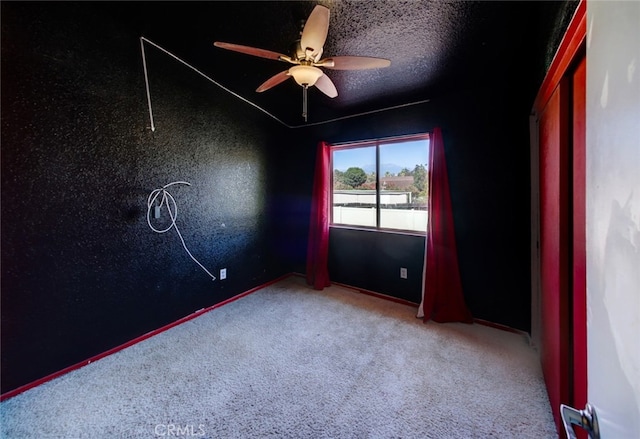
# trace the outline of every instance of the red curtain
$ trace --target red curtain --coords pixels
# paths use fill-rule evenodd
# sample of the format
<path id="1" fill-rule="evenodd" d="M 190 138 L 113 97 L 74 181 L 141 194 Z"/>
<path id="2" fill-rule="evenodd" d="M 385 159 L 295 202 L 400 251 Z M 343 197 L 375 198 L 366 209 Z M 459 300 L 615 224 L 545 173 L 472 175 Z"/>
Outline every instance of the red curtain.
<path id="1" fill-rule="evenodd" d="M 330 148 L 326 142 L 320 142 L 317 149 L 315 175 L 313 186 L 309 233 L 307 255 L 306 278 L 308 284 L 319 290 L 330 285 L 327 265 L 328 257 L 329 222 L 330 160 Z"/>
<path id="2" fill-rule="evenodd" d="M 424 321 L 432 320 L 438 322 L 473 322 L 472 316 L 464 301 L 459 269 L 447 169 L 446 165 L 442 135 L 440 128 L 435 128 L 430 136 L 429 173 L 429 191 L 428 226 L 426 238 L 423 301 L 421 305 Z"/>

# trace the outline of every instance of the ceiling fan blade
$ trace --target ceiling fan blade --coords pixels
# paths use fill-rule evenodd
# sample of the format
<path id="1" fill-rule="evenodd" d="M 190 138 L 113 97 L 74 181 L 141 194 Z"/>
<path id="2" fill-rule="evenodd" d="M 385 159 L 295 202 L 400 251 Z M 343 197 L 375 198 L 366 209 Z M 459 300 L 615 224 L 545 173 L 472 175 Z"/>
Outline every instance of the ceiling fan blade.
<path id="1" fill-rule="evenodd" d="M 279 73 L 270 78 L 257 88 L 255 92 L 263 92 L 283 82 L 290 77 L 288 70 Z"/>
<path id="2" fill-rule="evenodd" d="M 276 60 L 282 60 L 282 56 L 283 58 L 290 58 L 285 55 L 275 52 L 263 49 L 229 43 L 214 41 L 214 46 L 225 49 L 242 53 L 259 57 Z"/>
<path id="3" fill-rule="evenodd" d="M 319 90 L 331 98 L 335 98 L 338 94 L 337 90 L 334 84 L 329 77 L 325 74 L 324 74 L 318 78 L 315 85 Z"/>
<path id="4" fill-rule="evenodd" d="M 302 32 L 300 44 L 304 53 L 309 55 L 311 59 L 315 61 L 321 56 L 324 44 L 327 38 L 329 23 L 329 9 L 320 5 L 316 5 L 306 22 Z"/>
<path id="5" fill-rule="evenodd" d="M 357 70 L 381 68 L 387 67 L 391 64 L 390 60 L 380 58 L 353 56 L 337 56 L 321 60 L 317 64 L 330 69 L 339 70 Z"/>

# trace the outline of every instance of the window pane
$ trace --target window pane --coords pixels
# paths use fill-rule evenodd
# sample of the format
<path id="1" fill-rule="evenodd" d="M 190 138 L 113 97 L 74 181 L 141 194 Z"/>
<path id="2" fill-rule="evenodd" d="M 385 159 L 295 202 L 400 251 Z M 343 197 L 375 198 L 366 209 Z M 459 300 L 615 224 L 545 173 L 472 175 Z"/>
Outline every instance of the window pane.
<path id="1" fill-rule="evenodd" d="M 376 151 L 375 146 L 346 149 L 335 149 L 332 154 L 333 174 L 333 224 L 339 224 L 376 227 Z"/>
<path id="2" fill-rule="evenodd" d="M 426 232 L 427 220 L 428 172 L 427 168 L 429 140 L 414 140 L 396 143 L 380 144 L 380 228 L 408 230 Z"/>

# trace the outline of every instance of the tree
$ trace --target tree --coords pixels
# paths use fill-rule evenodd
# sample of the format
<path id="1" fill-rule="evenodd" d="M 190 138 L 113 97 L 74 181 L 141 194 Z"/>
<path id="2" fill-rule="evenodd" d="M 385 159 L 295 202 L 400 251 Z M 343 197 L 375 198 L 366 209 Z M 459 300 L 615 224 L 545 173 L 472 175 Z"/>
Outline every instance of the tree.
<path id="1" fill-rule="evenodd" d="M 367 176 L 367 178 L 366 183 L 370 183 L 374 185 L 374 188 L 377 180 L 375 171 L 371 171 Z"/>
<path id="2" fill-rule="evenodd" d="M 343 190 L 348 189 L 348 186 L 343 182 L 344 178 L 344 172 L 341 171 L 337 169 L 334 169 L 333 178 L 333 189 L 336 190 Z"/>
<path id="3" fill-rule="evenodd" d="M 360 186 L 365 183 L 367 179 L 367 175 L 363 169 L 356 167 L 351 167 L 346 170 L 343 175 L 343 182 L 347 185 L 354 189 Z"/>
<path id="4" fill-rule="evenodd" d="M 425 166 L 417 164 L 413 171 L 414 180 L 414 184 L 420 193 L 421 192 L 425 191 L 426 187 L 426 182 L 427 174 Z"/>

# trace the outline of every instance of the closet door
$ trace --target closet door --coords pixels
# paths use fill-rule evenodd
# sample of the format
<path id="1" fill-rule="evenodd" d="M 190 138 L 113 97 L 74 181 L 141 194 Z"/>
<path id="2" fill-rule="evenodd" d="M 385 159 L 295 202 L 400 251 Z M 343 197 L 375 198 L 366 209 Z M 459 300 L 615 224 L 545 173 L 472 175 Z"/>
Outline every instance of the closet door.
<path id="1" fill-rule="evenodd" d="M 532 338 L 539 348 L 541 362 L 552 411 L 560 437 L 565 437 L 560 407 L 562 403 L 579 409 L 586 408 L 587 392 L 586 234 L 586 112 L 586 29 L 586 1 L 581 0 L 534 102 L 532 128 L 532 187 L 532 228 Z M 578 438 L 586 437 L 578 427 Z"/>
<path id="2" fill-rule="evenodd" d="M 571 199 L 572 234 L 571 254 L 572 326 L 572 352 L 573 356 L 571 364 L 572 382 L 572 406 L 583 408 L 587 402 L 587 327 L 586 320 L 587 316 L 586 275 L 586 112 L 586 60 L 584 56 L 573 73 L 572 94 L 572 164 Z"/>
<path id="3" fill-rule="evenodd" d="M 540 280 L 541 343 L 540 350 L 542 367 L 552 409 L 559 431 L 561 423 L 558 411 L 561 403 L 570 404 L 570 357 L 571 337 L 570 328 L 569 255 L 569 160 L 568 154 L 569 144 L 569 112 L 570 82 L 564 78 L 559 83 L 544 107 L 539 119 L 540 212 Z"/>

